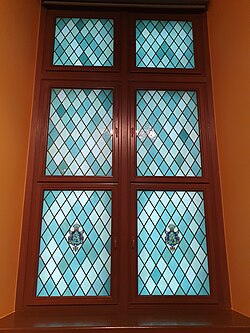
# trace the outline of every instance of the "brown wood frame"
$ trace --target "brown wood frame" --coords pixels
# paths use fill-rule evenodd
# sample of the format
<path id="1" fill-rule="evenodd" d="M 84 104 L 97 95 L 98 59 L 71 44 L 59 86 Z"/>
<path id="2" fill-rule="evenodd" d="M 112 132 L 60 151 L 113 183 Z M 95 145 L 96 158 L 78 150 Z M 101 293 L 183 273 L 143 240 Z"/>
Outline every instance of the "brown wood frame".
<path id="1" fill-rule="evenodd" d="M 44 184 L 39 184 L 36 192 L 33 197 L 33 201 L 31 205 L 33 209 L 31 217 L 32 223 L 30 230 L 32 236 L 29 241 L 29 245 L 33 250 L 29 256 L 29 260 L 26 267 L 26 279 L 28 280 L 26 284 L 25 300 L 28 305 L 50 305 L 73 304 L 117 304 L 118 264 L 118 254 L 119 250 L 117 245 L 116 245 L 119 233 L 118 229 L 119 227 L 117 222 L 118 220 L 117 216 L 118 212 L 118 188 L 117 184 L 62 184 L 54 184 L 46 183 Z M 112 218 L 111 237 L 112 241 L 111 254 L 111 296 L 102 297 L 96 296 L 79 296 L 45 297 L 35 296 L 36 285 L 38 266 L 38 260 L 37 260 L 39 252 L 40 237 L 42 208 L 42 199 L 44 190 L 107 190 L 112 191 Z"/>
<path id="2" fill-rule="evenodd" d="M 204 46 L 203 45 L 202 34 L 201 36 L 202 21 L 201 16 L 194 14 L 189 13 L 184 15 L 182 14 L 176 14 L 171 13 L 167 14 L 144 14 L 138 13 L 136 14 L 132 14 L 130 20 L 130 25 L 131 29 L 130 34 L 130 38 L 132 42 L 132 54 L 135 54 L 136 41 L 135 40 L 135 21 L 139 19 L 140 20 L 148 20 L 153 19 L 167 21 L 187 21 L 192 22 L 193 32 L 194 57 L 194 61 L 195 65 L 194 68 L 158 68 L 136 67 L 135 60 L 135 56 L 131 57 L 130 64 L 131 72 L 152 73 L 165 73 L 172 74 L 170 73 L 186 75 L 193 74 L 204 74 L 204 60 L 199 56 L 203 51 Z"/>
<path id="3" fill-rule="evenodd" d="M 162 90 L 171 91 L 195 91 L 197 94 L 197 103 L 199 126 L 200 147 L 202 176 L 153 176 L 153 183 L 163 182 L 184 183 L 209 183 L 209 168 L 205 162 L 209 159 L 207 148 L 208 146 L 208 127 L 209 121 L 208 119 L 207 108 L 205 104 L 204 97 L 205 93 L 203 85 L 188 83 L 164 83 L 153 82 L 155 83 L 146 83 L 142 82 L 134 83 L 131 84 L 131 93 L 130 97 L 131 103 L 130 107 L 131 123 L 131 131 L 136 129 L 136 97 L 135 95 L 137 90 L 155 90 L 164 91 Z M 131 181 L 136 182 L 152 182 L 152 176 L 136 176 L 136 135 L 131 133 Z"/>
<path id="4" fill-rule="evenodd" d="M 130 39 L 132 42 L 132 49 L 131 53 L 135 56 L 131 57 L 130 66 L 131 72 L 152 73 L 163 73 L 168 74 L 170 73 L 186 75 L 191 74 L 204 74 L 204 59 L 198 55 L 203 53 L 204 46 L 201 32 L 203 23 L 201 18 L 202 17 L 196 14 L 184 14 L 186 15 L 175 13 L 161 14 L 157 13 L 157 14 L 150 13 L 140 14 L 142 13 L 132 14 L 130 18 Z M 136 60 L 135 53 L 136 49 L 135 32 L 135 23 L 137 19 L 141 20 L 146 19 L 146 20 L 151 19 L 168 21 L 188 21 L 192 22 L 193 32 L 194 59 L 195 67 L 190 69 L 188 68 L 158 68 L 136 67 L 135 60 Z"/>
<path id="5" fill-rule="evenodd" d="M 37 67 L 36 86 L 30 143 L 28 174 L 24 212 L 24 219 L 20 257 L 16 306 L 17 310 L 30 308 L 34 304 L 38 309 L 40 305 L 52 305 L 55 309 L 58 304 L 85 305 L 84 313 L 93 313 L 99 311 L 113 311 L 119 309 L 121 311 L 141 309 L 157 309 L 187 303 L 198 306 L 200 304 L 225 308 L 230 307 L 230 300 L 226 259 L 224 243 L 224 237 L 216 143 L 212 98 L 211 82 L 206 20 L 206 13 L 191 13 L 190 11 L 174 14 L 166 9 L 164 18 L 175 17 L 192 18 L 192 22 L 196 22 L 194 26 L 195 45 L 199 45 L 196 54 L 197 68 L 193 70 L 148 70 L 144 71 L 133 68 L 134 59 L 129 46 L 128 38 L 134 32 L 129 23 L 136 17 L 152 17 L 152 13 L 131 14 L 130 10 L 123 10 L 118 15 L 116 10 L 104 13 L 109 17 L 115 17 L 120 19 L 120 23 L 116 23 L 119 39 L 116 49 L 116 62 L 114 68 L 95 68 L 66 66 L 60 69 L 50 64 L 53 48 L 53 28 L 51 24 L 56 16 L 63 13 L 67 16 L 86 16 L 85 13 L 58 10 L 52 11 L 42 8 L 42 14 Z M 41 208 L 41 202 L 35 203 L 41 196 L 42 189 L 52 188 L 56 189 L 99 188 L 104 189 L 114 189 L 117 194 L 116 198 L 117 206 L 114 211 L 114 217 L 119 245 L 117 251 L 116 261 L 117 265 L 113 272 L 117 281 L 114 287 L 113 299 L 109 301 L 108 309 L 106 300 L 101 300 L 97 303 L 79 300 L 67 302 L 69 300 L 42 300 L 34 297 L 35 280 L 34 271 L 37 264 L 37 255 L 39 232 L 39 224 L 33 226 L 34 216 L 40 216 Z M 131 271 L 130 255 L 134 256 L 131 246 L 131 242 L 134 232 L 135 221 L 133 221 L 136 205 L 131 202 L 131 196 L 135 188 L 159 188 L 163 187 L 170 188 L 192 189 L 199 188 L 205 189 L 207 198 L 206 204 L 208 244 L 210 260 L 210 278 L 212 289 L 211 298 L 189 298 L 188 302 L 175 296 L 170 300 L 161 301 L 156 304 L 154 300 L 142 303 L 135 294 L 136 284 L 133 279 L 131 295 L 130 280 L 132 271 L 136 268 L 134 259 Z M 119 109 L 118 119 L 119 123 L 118 139 L 116 144 L 117 162 L 116 176 L 111 179 L 96 179 L 84 177 L 73 177 L 69 180 L 50 178 L 52 176 L 43 176 L 43 167 L 38 167 L 44 159 L 45 141 L 40 132 L 46 133 L 43 126 L 48 112 L 49 94 L 49 87 L 59 85 L 71 87 L 102 86 L 115 88 L 120 100 L 116 102 Z M 193 180 L 189 177 L 181 177 L 181 179 L 166 177 L 164 185 L 155 177 L 143 183 L 139 178 L 131 176 L 131 153 L 133 149 L 130 136 L 131 120 L 128 110 L 134 109 L 129 101 L 131 94 L 131 89 L 148 86 L 152 87 L 159 87 L 173 89 L 183 87 L 197 89 L 199 93 L 199 115 L 201 115 L 200 130 L 202 134 L 202 143 L 204 176 Z M 88 15 L 97 17 L 96 13 L 88 11 Z M 153 17 L 163 17 L 163 12 L 159 15 Z"/>
<path id="6" fill-rule="evenodd" d="M 131 186 L 131 208 L 131 240 L 135 240 L 135 245 L 131 247 L 132 266 L 130 272 L 131 276 L 131 280 L 135 280 L 132 284 L 132 289 L 131 304 L 143 304 L 147 303 L 162 304 L 166 303 L 173 304 L 214 304 L 218 302 L 217 288 L 218 289 L 216 274 L 216 271 L 214 271 L 215 251 L 217 245 L 214 236 L 214 228 L 213 223 L 216 222 L 212 220 L 211 213 L 212 210 L 210 202 L 211 194 L 209 185 L 205 184 L 145 184 L 133 183 Z M 137 207 L 132 203 L 136 201 L 136 195 L 138 190 L 182 191 L 199 191 L 204 193 L 204 206 L 205 216 L 207 249 L 210 286 L 210 295 L 206 296 L 141 296 L 137 295 L 137 240 Z"/>
<path id="7" fill-rule="evenodd" d="M 119 129 L 119 93 L 120 87 L 116 84 L 102 82 L 62 81 L 56 80 L 58 81 L 44 81 L 41 90 L 41 95 L 44 96 L 41 107 L 41 113 L 38 132 L 38 146 L 36 162 L 36 179 L 40 182 L 84 182 L 117 182 L 118 178 L 117 174 L 118 172 L 118 135 L 115 129 Z M 112 170 L 113 176 L 61 176 L 45 175 L 47 142 L 50 99 L 50 93 L 53 88 L 78 89 L 109 89 L 113 91 L 113 138 L 112 142 L 113 146 L 112 153 Z"/>
<path id="8" fill-rule="evenodd" d="M 70 17 L 75 18 L 109 18 L 114 20 L 114 65 L 109 67 L 109 66 L 102 67 L 100 66 L 67 66 L 53 65 L 52 62 L 53 57 L 54 37 L 55 21 L 57 17 L 68 17 L 64 10 L 57 10 L 55 11 L 49 11 L 46 24 L 46 31 L 45 33 L 48 38 L 45 48 L 44 53 L 44 63 L 43 65 L 46 70 L 55 71 L 69 71 L 94 72 L 99 71 L 110 72 L 118 72 L 120 67 L 118 54 L 119 52 L 120 29 L 121 29 L 119 24 L 120 20 L 118 14 L 114 12 L 106 12 L 102 10 L 89 11 L 85 11 L 81 13 L 78 11 L 70 11 Z"/>

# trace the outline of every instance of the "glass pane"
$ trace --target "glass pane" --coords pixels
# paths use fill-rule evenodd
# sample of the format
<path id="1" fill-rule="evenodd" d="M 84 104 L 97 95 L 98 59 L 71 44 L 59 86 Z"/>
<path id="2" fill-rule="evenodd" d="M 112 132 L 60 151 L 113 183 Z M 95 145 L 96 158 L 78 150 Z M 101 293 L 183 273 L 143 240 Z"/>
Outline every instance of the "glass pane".
<path id="1" fill-rule="evenodd" d="M 192 22 L 182 21 L 170 21 L 148 20 L 136 20 L 136 67 L 159 68 L 195 68 L 194 56 Z"/>
<path id="2" fill-rule="evenodd" d="M 111 191 L 65 191 L 51 190 L 49 191 L 44 191 L 40 246 L 39 254 L 38 275 L 36 296 L 110 296 L 111 254 Z"/>
<path id="3" fill-rule="evenodd" d="M 101 176 L 112 176 L 112 128 L 113 106 L 113 94 L 111 90 L 71 89 L 52 89 L 51 96 L 49 126 L 46 166 L 46 175 L 50 175 Z"/>
<path id="4" fill-rule="evenodd" d="M 190 91 L 168 91 L 146 90 L 139 90 L 137 93 L 136 116 L 137 120 L 137 138 L 136 142 L 137 148 L 137 176 L 201 176 L 202 172 L 201 167 L 201 161 L 198 116 L 197 99 L 196 92 Z"/>
<path id="5" fill-rule="evenodd" d="M 143 296 L 146 295 L 210 295 L 210 290 L 207 252 L 205 218 L 203 193 L 191 191 L 138 191 L 137 195 L 138 201 L 137 208 L 138 258 L 138 294 Z"/>
<path id="6" fill-rule="evenodd" d="M 114 62 L 114 23 L 112 19 L 79 18 L 57 18 L 56 21 L 54 46 L 53 65 L 74 66 L 113 66 Z"/>

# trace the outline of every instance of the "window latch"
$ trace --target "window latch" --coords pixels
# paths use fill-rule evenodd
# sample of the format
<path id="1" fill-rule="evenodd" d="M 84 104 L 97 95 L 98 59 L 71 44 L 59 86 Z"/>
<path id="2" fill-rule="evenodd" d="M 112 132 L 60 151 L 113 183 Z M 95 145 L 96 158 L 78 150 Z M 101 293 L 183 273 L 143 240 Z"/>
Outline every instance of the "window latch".
<path id="1" fill-rule="evenodd" d="M 134 236 L 132 239 L 132 249 L 135 249 L 135 244 L 136 242 Z"/>
<path id="2" fill-rule="evenodd" d="M 117 249 L 118 247 L 118 241 L 116 236 L 114 239 L 114 248 Z"/>

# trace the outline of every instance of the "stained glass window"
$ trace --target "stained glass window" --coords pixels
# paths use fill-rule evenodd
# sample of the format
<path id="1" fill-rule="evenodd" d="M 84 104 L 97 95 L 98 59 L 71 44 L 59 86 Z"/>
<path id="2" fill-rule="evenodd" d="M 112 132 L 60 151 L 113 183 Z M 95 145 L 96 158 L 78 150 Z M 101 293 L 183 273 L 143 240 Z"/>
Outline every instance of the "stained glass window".
<path id="1" fill-rule="evenodd" d="M 171 21 L 149 20 L 136 20 L 136 67 L 159 68 L 195 68 L 194 57 L 192 22 L 184 21 Z"/>
<path id="2" fill-rule="evenodd" d="M 37 288 L 36 293 L 37 296 L 110 296 L 111 254 L 111 191 L 72 191 L 46 190 L 44 193 L 42 215 L 41 235 L 40 244 L 38 270 Z M 77 238 L 77 233 L 73 234 L 74 230 L 78 232 L 78 241 Z"/>
<path id="3" fill-rule="evenodd" d="M 53 63 L 54 65 L 69 66 L 113 66 L 114 62 L 114 23 L 112 19 L 100 18 L 102 19 L 92 18 L 57 18 L 56 22 L 54 46 Z"/>
<path id="4" fill-rule="evenodd" d="M 137 192 L 137 225 L 138 247 L 138 295 L 144 296 L 149 295 L 161 296 L 165 295 L 210 295 L 210 289 L 206 237 L 206 230 L 203 192 L 191 191 L 151 191 L 145 190 Z"/>
<path id="5" fill-rule="evenodd" d="M 201 176 L 202 172 L 201 167 L 200 140 L 199 135 L 198 112 L 196 91 L 170 91 L 148 90 L 139 90 L 137 93 L 136 116 L 137 124 L 137 175 L 142 176 Z"/>
<path id="6" fill-rule="evenodd" d="M 105 176 L 112 176 L 112 138 L 113 104 L 113 92 L 109 90 L 77 89 L 52 89 L 51 95 L 48 139 L 46 165 L 46 175 Z"/>
<path id="7" fill-rule="evenodd" d="M 43 50 L 40 59 L 42 74 L 42 86 L 36 116 L 39 124 L 32 157 L 36 171 L 33 181 L 29 233 L 29 240 L 23 249 L 28 255 L 21 260 L 27 262 L 27 277 L 24 284 L 24 306 L 34 304 L 91 304 L 101 308 L 109 304 L 112 309 L 122 304 L 126 305 L 133 304 L 142 309 L 155 303 L 163 305 L 177 303 L 188 304 L 192 302 L 209 303 L 218 298 L 219 304 L 224 302 L 224 294 L 214 295 L 226 279 L 219 280 L 222 273 L 211 268 L 220 267 L 223 251 L 218 258 L 210 257 L 211 248 L 215 245 L 217 236 L 211 232 L 210 220 L 205 209 L 207 203 L 221 216 L 219 206 L 213 207 L 212 195 L 219 189 L 212 181 L 218 177 L 208 160 L 214 152 L 207 145 L 209 130 L 207 119 L 213 119 L 208 107 L 207 94 L 207 67 L 204 59 L 209 59 L 198 31 L 203 31 L 206 25 L 202 17 L 191 12 L 187 15 L 173 11 L 164 14 L 157 11 L 140 13 L 124 10 L 103 10 L 99 11 L 83 8 L 76 11 L 60 9 L 51 11 L 47 8 L 42 29 Z M 124 272 L 129 274 L 129 279 L 123 279 Z M 211 186 L 214 191 L 207 191 Z"/>

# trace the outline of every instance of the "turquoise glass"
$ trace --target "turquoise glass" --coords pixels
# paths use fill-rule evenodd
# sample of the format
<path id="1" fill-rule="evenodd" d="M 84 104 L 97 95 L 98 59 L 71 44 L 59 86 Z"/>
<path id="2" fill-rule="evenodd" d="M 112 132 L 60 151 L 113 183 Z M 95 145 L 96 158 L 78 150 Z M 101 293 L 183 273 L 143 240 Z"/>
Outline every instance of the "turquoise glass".
<path id="1" fill-rule="evenodd" d="M 136 96 L 136 124 L 137 172 L 137 176 L 202 176 L 198 115 L 197 97 L 195 91 L 174 91 L 152 90 L 138 90 Z"/>
<path id="2" fill-rule="evenodd" d="M 138 274 L 138 295 L 145 296 L 151 295 L 160 296 L 183 295 L 190 295 L 194 296 L 199 295 L 205 296 L 210 294 L 210 289 L 206 235 L 206 228 L 203 192 L 191 191 L 145 191 L 137 191 L 137 208 Z M 168 245 L 167 240 L 171 240 L 170 229 L 173 226 L 175 230 L 174 237 L 179 241 L 173 242 L 174 246 Z"/>
<path id="3" fill-rule="evenodd" d="M 105 67 L 114 65 L 114 22 L 112 19 L 82 18 L 56 18 L 54 44 L 53 61 L 53 65 L 60 66 L 101 66 Z"/>
<path id="4" fill-rule="evenodd" d="M 72 191 L 44 190 L 40 242 L 36 296 L 43 296 L 47 297 L 56 296 L 110 296 L 111 290 L 110 282 L 111 278 L 111 225 L 112 195 L 111 191 Z M 70 232 L 75 225 L 79 226 L 82 233 L 83 242 L 74 248 L 69 242 Z"/>
<path id="5" fill-rule="evenodd" d="M 52 89 L 51 94 L 49 124 L 45 175 L 59 176 L 112 176 L 112 144 L 113 100 L 113 93 L 111 90 L 83 89 Z"/>
<path id="6" fill-rule="evenodd" d="M 178 68 L 191 69 L 195 67 L 194 55 L 193 36 L 192 22 L 184 21 L 172 21 L 150 20 L 136 20 L 136 67 L 157 68 Z"/>

